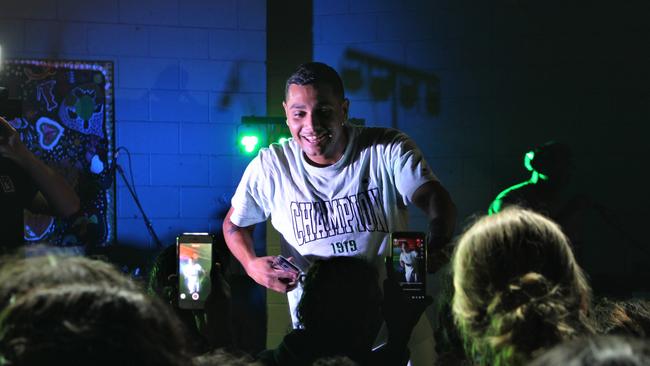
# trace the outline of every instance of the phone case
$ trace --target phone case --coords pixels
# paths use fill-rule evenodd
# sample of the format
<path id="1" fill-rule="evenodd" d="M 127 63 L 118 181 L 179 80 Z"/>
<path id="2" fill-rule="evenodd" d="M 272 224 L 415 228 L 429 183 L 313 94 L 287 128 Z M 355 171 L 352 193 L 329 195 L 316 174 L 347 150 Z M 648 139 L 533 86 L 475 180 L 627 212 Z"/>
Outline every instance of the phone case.
<path id="1" fill-rule="evenodd" d="M 299 274 L 303 272 L 300 268 L 286 258 L 280 255 L 276 256 L 273 262 L 272 267 L 276 268 L 297 274 Z"/>

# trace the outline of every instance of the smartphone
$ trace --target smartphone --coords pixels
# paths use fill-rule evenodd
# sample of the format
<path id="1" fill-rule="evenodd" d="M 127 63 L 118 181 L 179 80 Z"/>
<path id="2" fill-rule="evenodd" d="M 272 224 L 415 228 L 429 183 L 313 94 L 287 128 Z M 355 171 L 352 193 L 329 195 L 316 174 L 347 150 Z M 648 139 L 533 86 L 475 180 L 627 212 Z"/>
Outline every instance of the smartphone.
<path id="1" fill-rule="evenodd" d="M 425 298 L 426 292 L 426 275 L 427 271 L 426 266 L 426 234 L 422 232 L 392 232 L 390 239 L 390 261 L 393 271 L 404 294 L 411 299 L 416 300 L 421 300 Z"/>
<path id="2" fill-rule="evenodd" d="M 178 279 L 178 307 L 184 309 L 203 309 L 205 306 L 205 302 L 211 290 L 211 284 L 210 273 L 212 268 L 213 236 L 207 233 L 184 233 L 177 237 L 177 257 Z"/>
<path id="3" fill-rule="evenodd" d="M 272 263 L 272 267 L 275 268 L 294 273 L 298 275 L 302 274 L 303 272 L 299 267 L 281 255 L 277 255 Z"/>

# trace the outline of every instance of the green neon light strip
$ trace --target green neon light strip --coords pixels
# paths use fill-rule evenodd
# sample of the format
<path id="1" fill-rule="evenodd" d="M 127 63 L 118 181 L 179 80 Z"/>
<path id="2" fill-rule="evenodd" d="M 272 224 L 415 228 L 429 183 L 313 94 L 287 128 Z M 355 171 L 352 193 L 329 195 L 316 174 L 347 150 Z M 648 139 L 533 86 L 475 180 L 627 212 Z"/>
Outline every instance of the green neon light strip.
<path id="1" fill-rule="evenodd" d="M 494 200 L 490 206 L 488 211 L 488 215 L 491 215 L 497 213 L 501 210 L 501 206 L 503 198 L 512 191 L 519 189 L 525 186 L 530 184 L 534 184 L 531 177 L 531 180 L 526 181 L 519 183 L 507 188 L 500 193 Z"/>
<path id="2" fill-rule="evenodd" d="M 532 172 L 534 169 L 531 163 L 534 158 L 535 154 L 535 152 L 534 151 L 530 151 L 526 153 L 524 159 L 524 165 L 527 170 Z"/>
<path id="3" fill-rule="evenodd" d="M 537 184 L 539 180 L 549 180 L 548 176 L 540 173 L 536 171 L 533 167 L 531 163 L 535 156 L 535 151 L 530 151 L 525 154 L 524 159 L 524 165 L 527 170 L 532 172 L 531 178 L 529 180 L 519 183 L 507 188 L 497 195 L 497 196 L 491 204 L 488 210 L 488 215 L 491 215 L 500 211 L 502 203 L 503 198 L 512 191 L 519 189 L 527 185 L 532 184 Z"/>

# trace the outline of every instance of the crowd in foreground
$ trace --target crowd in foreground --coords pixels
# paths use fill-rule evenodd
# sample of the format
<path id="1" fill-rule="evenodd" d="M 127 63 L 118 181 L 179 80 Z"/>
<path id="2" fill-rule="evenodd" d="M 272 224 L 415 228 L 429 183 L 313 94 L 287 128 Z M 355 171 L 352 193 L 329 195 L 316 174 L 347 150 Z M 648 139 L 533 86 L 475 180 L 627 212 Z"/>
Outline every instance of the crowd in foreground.
<path id="1" fill-rule="evenodd" d="M 438 315 L 435 324 L 437 358 L 431 364 L 448 365 L 650 365 L 650 349 L 647 339 L 650 328 L 650 309 L 644 300 L 615 301 L 606 299 L 594 300 L 587 278 L 576 261 L 570 243 L 558 225 L 542 215 L 512 206 L 499 213 L 478 219 L 456 241 L 448 275 L 448 288 L 434 297 L 419 302 L 405 298 L 392 276 L 381 283 L 374 266 L 354 257 L 336 257 L 316 262 L 310 269 L 303 283 L 304 291 L 298 307 L 300 327 L 289 332 L 277 348 L 251 355 L 238 351 L 231 337 L 229 287 L 217 267 L 211 274 L 213 290 L 204 311 L 181 311 L 173 306 L 174 290 L 169 249 L 160 256 L 146 288 L 125 276 L 109 263 L 94 259 L 48 254 L 32 257 L 18 255 L 3 257 L 0 269 L 0 365 L 39 365 L 51 363 L 74 365 L 407 365 L 409 358 L 408 341 L 413 328 L 427 306 L 434 300 Z M 375 341 L 383 323 L 387 333 L 386 342 L 377 348 Z"/>

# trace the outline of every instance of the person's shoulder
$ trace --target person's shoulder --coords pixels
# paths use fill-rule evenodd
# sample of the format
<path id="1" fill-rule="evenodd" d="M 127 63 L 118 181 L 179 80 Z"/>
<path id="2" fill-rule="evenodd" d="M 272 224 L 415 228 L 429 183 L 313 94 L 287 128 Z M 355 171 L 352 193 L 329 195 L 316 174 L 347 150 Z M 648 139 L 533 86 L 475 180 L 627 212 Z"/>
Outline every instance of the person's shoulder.
<path id="1" fill-rule="evenodd" d="M 406 135 L 399 130 L 394 128 L 373 126 L 353 126 L 352 128 L 358 130 L 359 135 L 379 136 L 383 136 L 396 137 L 402 135 Z"/>
<path id="2" fill-rule="evenodd" d="M 372 145 L 386 145 L 398 143 L 406 141 L 409 139 L 407 135 L 401 131 L 393 128 L 379 127 L 354 126 L 353 129 L 356 129 L 356 134 L 360 142 Z"/>
<path id="3" fill-rule="evenodd" d="M 292 139 L 281 143 L 274 143 L 266 147 L 260 149 L 257 155 L 250 164 L 257 165 L 258 168 L 262 168 L 268 174 L 274 174 L 273 172 L 290 170 L 296 168 L 296 166 L 300 164 L 300 148 Z"/>
<path id="4" fill-rule="evenodd" d="M 258 155 L 261 160 L 265 162 L 284 162 L 288 161 L 293 160 L 298 156 L 299 148 L 292 138 L 281 143 L 272 143 L 267 147 L 261 148 Z"/>

